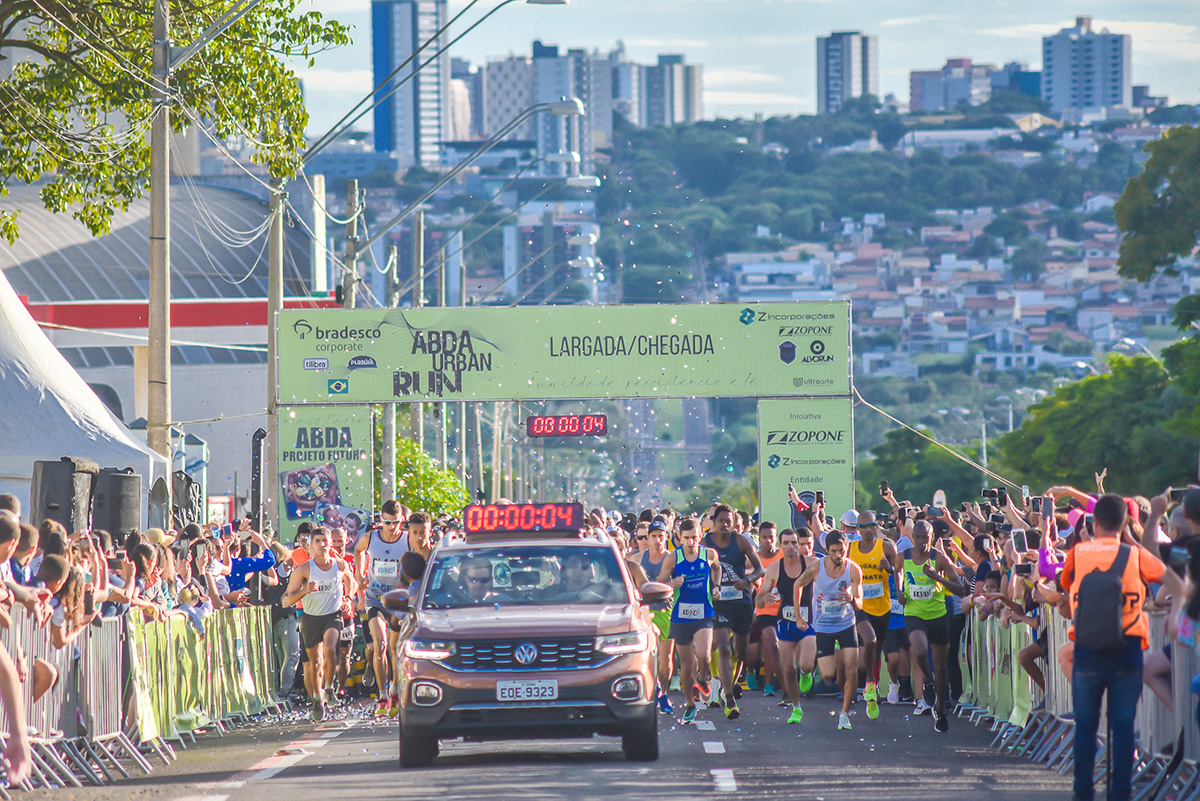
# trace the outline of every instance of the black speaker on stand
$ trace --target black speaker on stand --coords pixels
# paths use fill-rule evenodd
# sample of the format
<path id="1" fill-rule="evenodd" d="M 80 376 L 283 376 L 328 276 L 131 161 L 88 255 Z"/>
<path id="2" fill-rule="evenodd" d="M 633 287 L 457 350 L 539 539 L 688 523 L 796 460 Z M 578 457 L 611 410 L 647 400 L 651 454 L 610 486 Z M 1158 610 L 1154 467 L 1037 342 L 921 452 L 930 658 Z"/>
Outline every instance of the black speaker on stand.
<path id="1" fill-rule="evenodd" d="M 91 501 L 94 481 L 99 471 L 97 463 L 84 458 L 63 457 L 58 461 L 35 461 L 31 484 L 29 519 L 36 526 L 46 519 L 56 520 L 70 532 L 90 529 Z"/>

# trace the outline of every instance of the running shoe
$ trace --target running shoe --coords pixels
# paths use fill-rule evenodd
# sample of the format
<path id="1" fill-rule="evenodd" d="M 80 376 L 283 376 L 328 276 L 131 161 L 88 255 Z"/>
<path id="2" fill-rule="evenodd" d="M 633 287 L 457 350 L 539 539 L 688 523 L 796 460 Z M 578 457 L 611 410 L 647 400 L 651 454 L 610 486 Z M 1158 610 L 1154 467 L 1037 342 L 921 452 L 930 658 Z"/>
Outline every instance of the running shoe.
<path id="1" fill-rule="evenodd" d="M 391 707 L 391 703 L 389 695 L 379 698 L 375 713 L 375 717 L 379 718 L 383 718 L 389 715 Z"/>
<path id="2" fill-rule="evenodd" d="M 900 703 L 899 690 L 899 685 L 892 681 L 889 685 L 889 689 L 886 698 L 886 703 L 890 705 L 897 705 Z"/>
<path id="3" fill-rule="evenodd" d="M 658 696 L 658 704 L 661 714 L 671 714 L 673 711 L 673 706 L 669 700 L 667 694 L 664 692 L 660 692 Z"/>
<path id="4" fill-rule="evenodd" d="M 913 714 L 914 716 L 918 716 L 928 714 L 932 712 L 932 707 L 924 702 L 924 698 L 917 701 Z"/>
<path id="5" fill-rule="evenodd" d="M 694 683 L 692 689 L 692 699 L 694 703 L 707 703 L 702 699 L 706 691 L 699 683 Z"/>
<path id="6" fill-rule="evenodd" d="M 801 723 L 803 716 L 803 711 L 798 705 L 792 709 L 791 713 L 786 722 L 788 724 L 797 724 Z"/>
<path id="7" fill-rule="evenodd" d="M 323 722 L 325 715 L 325 705 L 323 699 L 319 694 L 312 699 L 312 718 L 313 722 Z"/>
<path id="8" fill-rule="evenodd" d="M 764 696 L 770 696 L 772 697 L 776 695 L 776 690 L 773 685 L 768 683 L 764 685 L 763 690 Z"/>
<path id="9" fill-rule="evenodd" d="M 940 714 L 937 710 L 933 710 L 934 730 L 939 733 L 945 733 L 949 731 L 948 717 L 944 712 Z"/>
<path id="10" fill-rule="evenodd" d="M 879 710 L 877 686 L 874 682 L 870 682 L 866 686 L 863 692 L 863 697 L 866 702 L 866 709 L 867 717 L 872 720 L 877 720 L 879 717 Z"/>
<path id="11" fill-rule="evenodd" d="M 714 694 L 712 684 L 716 681 L 711 679 L 706 683 L 701 683 L 696 686 L 697 702 L 710 706 Z"/>
<path id="12" fill-rule="evenodd" d="M 735 720 L 740 716 L 740 712 L 736 704 L 725 706 L 725 714 L 728 720 Z"/>
<path id="13" fill-rule="evenodd" d="M 851 730 L 852 728 L 850 721 L 849 716 L 846 712 L 842 712 L 839 716 L 838 730 Z"/>
<path id="14" fill-rule="evenodd" d="M 749 690 L 754 690 L 758 689 L 758 678 L 756 672 L 748 672 L 744 679 L 745 687 Z"/>
<path id="15" fill-rule="evenodd" d="M 785 697 L 778 702 L 777 707 L 791 707 L 792 705 L 790 701 Z"/>
<path id="16" fill-rule="evenodd" d="M 709 679 L 707 686 L 709 696 L 707 703 L 710 708 L 717 708 L 721 706 L 721 701 L 723 694 L 720 679 L 715 677 Z"/>
<path id="17" fill-rule="evenodd" d="M 930 681 L 924 682 L 922 694 L 923 699 L 927 705 L 932 706 L 936 700 L 936 688 L 934 683 Z"/>
<path id="18" fill-rule="evenodd" d="M 743 689 L 739 683 L 735 681 L 733 685 L 732 692 L 733 698 L 736 700 L 741 698 Z"/>
<path id="19" fill-rule="evenodd" d="M 811 672 L 801 672 L 799 676 L 799 691 L 802 693 L 807 693 L 812 689 L 813 683 L 813 678 Z"/>
<path id="20" fill-rule="evenodd" d="M 693 724 L 697 715 L 697 708 L 694 706 L 688 706 L 685 710 L 681 722 L 683 724 Z"/>
<path id="21" fill-rule="evenodd" d="M 668 689 L 670 691 L 681 691 L 681 681 L 679 676 L 673 676 L 670 681 Z"/>
<path id="22" fill-rule="evenodd" d="M 399 696 L 395 694 L 389 695 L 390 707 L 388 717 L 393 719 L 399 717 L 400 707 Z"/>

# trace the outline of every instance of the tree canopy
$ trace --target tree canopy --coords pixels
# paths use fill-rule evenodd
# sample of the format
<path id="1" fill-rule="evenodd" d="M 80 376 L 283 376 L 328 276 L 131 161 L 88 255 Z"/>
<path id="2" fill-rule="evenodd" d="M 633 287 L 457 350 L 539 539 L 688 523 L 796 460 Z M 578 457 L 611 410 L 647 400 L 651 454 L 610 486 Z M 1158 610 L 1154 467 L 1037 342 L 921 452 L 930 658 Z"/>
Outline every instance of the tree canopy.
<path id="1" fill-rule="evenodd" d="M 33 183 L 43 179 L 40 198 L 51 212 L 70 211 L 96 235 L 107 232 L 113 214 L 143 194 L 149 183 L 148 131 L 154 114 L 150 99 L 153 47 L 153 2 L 127 3 L 120 0 L 18 0 L 0 3 L 0 57 L 11 62 L 8 76 L 0 80 L 0 197 L 10 182 Z M 310 59 L 323 49 L 349 43 L 348 28 L 315 12 L 296 13 L 298 0 L 264 0 L 171 75 L 174 131 L 203 124 L 218 141 L 239 135 L 255 147 L 253 160 L 266 166 L 272 176 L 291 176 L 298 168 L 308 119 L 299 82 L 289 65 L 292 59 Z M 173 46 L 183 48 L 195 41 L 231 7 L 233 0 L 171 0 Z M 18 238 L 18 210 L 0 210 L 0 234 L 11 242 Z"/>

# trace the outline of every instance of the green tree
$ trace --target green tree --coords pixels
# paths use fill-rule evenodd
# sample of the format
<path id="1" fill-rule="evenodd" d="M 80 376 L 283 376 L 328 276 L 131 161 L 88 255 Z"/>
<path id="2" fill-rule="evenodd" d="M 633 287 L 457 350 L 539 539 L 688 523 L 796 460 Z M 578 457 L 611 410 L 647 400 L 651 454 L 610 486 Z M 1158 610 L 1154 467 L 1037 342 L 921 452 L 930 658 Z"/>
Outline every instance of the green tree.
<path id="1" fill-rule="evenodd" d="M 0 81 L 0 197 L 10 182 L 34 183 L 43 179 L 41 200 L 53 212 L 69 211 L 96 235 L 108 232 L 113 214 L 143 194 L 149 182 L 149 148 L 146 134 L 153 116 L 150 98 L 153 43 L 151 4 L 106 0 L 48 0 L 44 2 L 0 2 L 0 53 L 12 68 Z M 297 170 L 308 118 L 299 83 L 288 62 L 292 59 L 308 60 L 322 49 L 349 43 L 348 28 L 315 12 L 295 13 L 299 0 L 265 0 L 172 74 L 172 90 L 177 103 L 171 120 L 177 133 L 201 120 L 217 140 L 241 135 L 257 145 L 252 158 L 275 176 L 290 176 Z M 174 0 L 173 46 L 186 47 L 228 9 L 229 3 L 206 0 Z M 18 210 L 0 211 L 0 233 L 11 242 L 18 238 Z"/>
<path id="2" fill-rule="evenodd" d="M 458 514 L 469 503 L 468 492 L 453 471 L 441 469 L 434 459 L 417 446 L 414 440 L 397 436 L 397 483 L 396 500 L 414 510 L 426 512 L 434 516 L 445 514 Z M 379 415 L 375 427 L 375 486 L 376 510 L 381 504 L 383 431 Z"/>
<path id="3" fill-rule="evenodd" d="M 910 430 L 901 428 L 887 432 L 884 443 L 872 450 L 873 458 L 856 464 L 856 475 L 868 494 L 868 503 L 882 504 L 878 494 L 878 484 L 884 480 L 888 481 L 897 499 L 907 499 L 917 505 L 930 503 L 935 492 L 940 489 L 946 493 L 948 501 L 955 505 L 965 500 L 977 497 L 982 483 L 982 475 L 957 457 Z M 962 454 L 974 460 L 978 459 L 978 449 L 965 449 Z"/>
<path id="4" fill-rule="evenodd" d="M 1168 130 L 1158 139 L 1147 144 L 1144 149 L 1149 155 L 1140 174 L 1129 181 L 1113 209 L 1115 219 L 1124 236 L 1120 245 L 1118 271 L 1123 277 L 1145 282 L 1162 270 L 1171 275 L 1176 275 L 1175 260 L 1193 253 L 1200 235 L 1200 127 L 1181 126 Z"/>

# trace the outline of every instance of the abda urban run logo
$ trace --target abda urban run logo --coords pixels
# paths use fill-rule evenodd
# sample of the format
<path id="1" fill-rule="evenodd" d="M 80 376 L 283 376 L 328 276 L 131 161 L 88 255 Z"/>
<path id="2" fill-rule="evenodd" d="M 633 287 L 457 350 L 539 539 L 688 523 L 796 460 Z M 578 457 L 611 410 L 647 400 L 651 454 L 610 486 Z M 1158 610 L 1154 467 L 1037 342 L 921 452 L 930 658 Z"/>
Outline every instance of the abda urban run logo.
<path id="1" fill-rule="evenodd" d="M 747 307 L 742 310 L 739 317 L 740 322 L 746 325 L 750 325 L 756 320 L 756 313 L 751 309 Z"/>
<path id="2" fill-rule="evenodd" d="M 767 461 L 768 466 L 773 469 L 778 467 L 781 462 L 781 457 L 777 454 L 772 454 Z"/>

